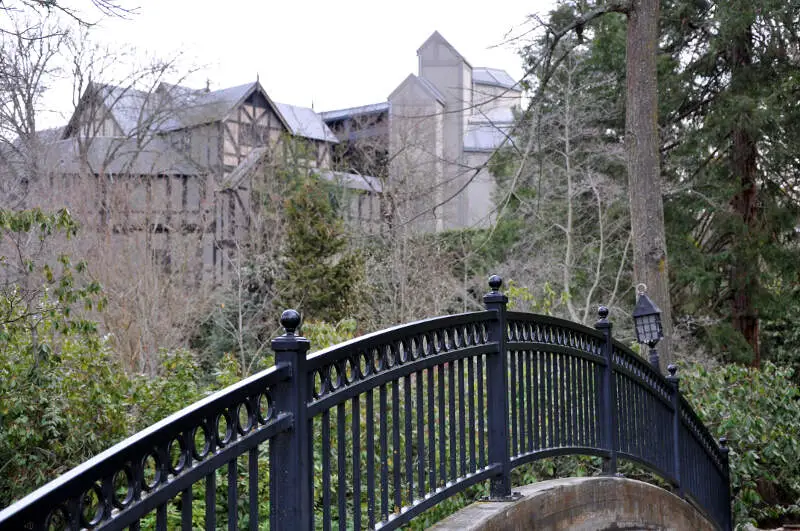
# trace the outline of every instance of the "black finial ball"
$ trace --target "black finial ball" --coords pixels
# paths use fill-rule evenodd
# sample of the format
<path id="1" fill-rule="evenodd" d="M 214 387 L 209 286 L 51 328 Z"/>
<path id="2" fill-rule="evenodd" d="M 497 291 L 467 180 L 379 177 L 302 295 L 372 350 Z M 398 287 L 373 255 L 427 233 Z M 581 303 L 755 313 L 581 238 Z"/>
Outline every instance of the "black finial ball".
<path id="1" fill-rule="evenodd" d="M 287 309 L 281 314 L 280 321 L 281 325 L 283 326 L 287 334 L 293 335 L 295 331 L 299 328 L 301 321 L 301 317 L 298 311 L 291 309 Z"/>
<path id="2" fill-rule="evenodd" d="M 499 291 L 503 283 L 503 278 L 498 275 L 492 275 L 489 279 L 488 283 L 492 291 L 495 292 Z"/>
<path id="3" fill-rule="evenodd" d="M 722 448 L 727 448 L 728 441 L 726 437 L 720 437 L 719 439 L 719 443 Z"/>
<path id="4" fill-rule="evenodd" d="M 673 377 L 674 377 L 678 369 L 676 365 L 672 364 L 670 364 L 669 366 L 668 364 L 667 371 L 668 371 L 670 376 Z"/>
<path id="5" fill-rule="evenodd" d="M 599 306 L 598 309 L 598 315 L 601 319 L 606 320 L 609 314 L 609 310 L 607 307 L 603 306 Z"/>

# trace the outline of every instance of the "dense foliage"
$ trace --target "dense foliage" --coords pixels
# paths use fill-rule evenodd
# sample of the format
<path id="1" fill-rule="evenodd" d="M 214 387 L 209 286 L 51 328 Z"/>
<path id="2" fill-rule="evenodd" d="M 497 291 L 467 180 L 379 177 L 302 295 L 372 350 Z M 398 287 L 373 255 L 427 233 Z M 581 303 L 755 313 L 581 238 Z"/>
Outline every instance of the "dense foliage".
<path id="1" fill-rule="evenodd" d="M 800 387 L 792 381 L 793 370 L 766 361 L 759 370 L 731 364 L 709 369 L 694 365 L 681 372 L 681 387 L 706 425 L 719 437 L 726 436 L 730 442 L 730 460 L 731 466 L 734 516 L 741 525 L 747 522 L 758 523 L 762 527 L 800 520 Z"/>

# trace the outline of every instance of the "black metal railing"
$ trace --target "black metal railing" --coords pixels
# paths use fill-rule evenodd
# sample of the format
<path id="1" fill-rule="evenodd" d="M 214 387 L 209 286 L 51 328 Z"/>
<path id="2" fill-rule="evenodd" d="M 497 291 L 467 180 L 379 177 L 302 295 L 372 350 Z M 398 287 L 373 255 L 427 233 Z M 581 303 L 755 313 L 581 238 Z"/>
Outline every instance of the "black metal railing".
<path id="1" fill-rule="evenodd" d="M 511 469 L 546 456 L 582 454 L 602 457 L 606 474 L 616 474 L 618 458 L 638 462 L 661 476 L 721 529 L 732 529 L 727 449 L 714 440 L 680 393 L 674 366 L 667 377 L 613 338 L 606 308 L 601 308 L 595 329 L 551 317 L 507 311 L 499 277 L 492 277 L 484 311 L 429 319 L 370 334 L 309 355 L 309 342 L 296 334 L 301 321 L 298 313 L 288 309 L 280 318 L 286 333 L 272 341 L 276 366 L 213 395 L 117 445 L 0 512 L 0 530 L 39 529 L 168 529 L 179 528 L 320 529 L 396 529 L 427 509 L 477 483 L 489 480 L 492 501 L 512 498 Z"/>

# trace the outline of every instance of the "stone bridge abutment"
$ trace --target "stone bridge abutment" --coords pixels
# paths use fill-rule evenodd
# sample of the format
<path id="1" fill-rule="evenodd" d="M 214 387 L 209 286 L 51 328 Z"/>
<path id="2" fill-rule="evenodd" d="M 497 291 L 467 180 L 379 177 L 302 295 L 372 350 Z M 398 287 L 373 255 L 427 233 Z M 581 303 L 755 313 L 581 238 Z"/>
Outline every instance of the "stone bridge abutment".
<path id="1" fill-rule="evenodd" d="M 717 529 L 693 505 L 666 490 L 640 481 L 615 477 L 593 477 L 589 478 L 570 478 L 546 481 L 514 489 L 522 495 L 519 500 L 507 502 L 476 502 L 431 528 L 436 531 L 591 531 L 624 530 L 685 531 L 713 531 Z"/>

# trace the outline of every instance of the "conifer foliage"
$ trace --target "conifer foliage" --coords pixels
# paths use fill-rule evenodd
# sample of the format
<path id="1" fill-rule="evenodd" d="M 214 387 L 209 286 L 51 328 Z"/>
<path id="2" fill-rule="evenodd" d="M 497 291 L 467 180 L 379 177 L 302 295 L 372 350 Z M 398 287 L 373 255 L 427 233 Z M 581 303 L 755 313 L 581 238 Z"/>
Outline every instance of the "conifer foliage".
<path id="1" fill-rule="evenodd" d="M 342 220 L 336 210 L 327 186 L 317 177 L 312 175 L 301 180 L 285 202 L 286 236 L 284 259 L 284 277 L 279 283 L 278 296 L 285 306 L 299 309 L 307 319 L 337 322 L 353 315 L 358 305 L 357 289 L 363 277 L 363 259 L 357 252 L 349 249 Z"/>

